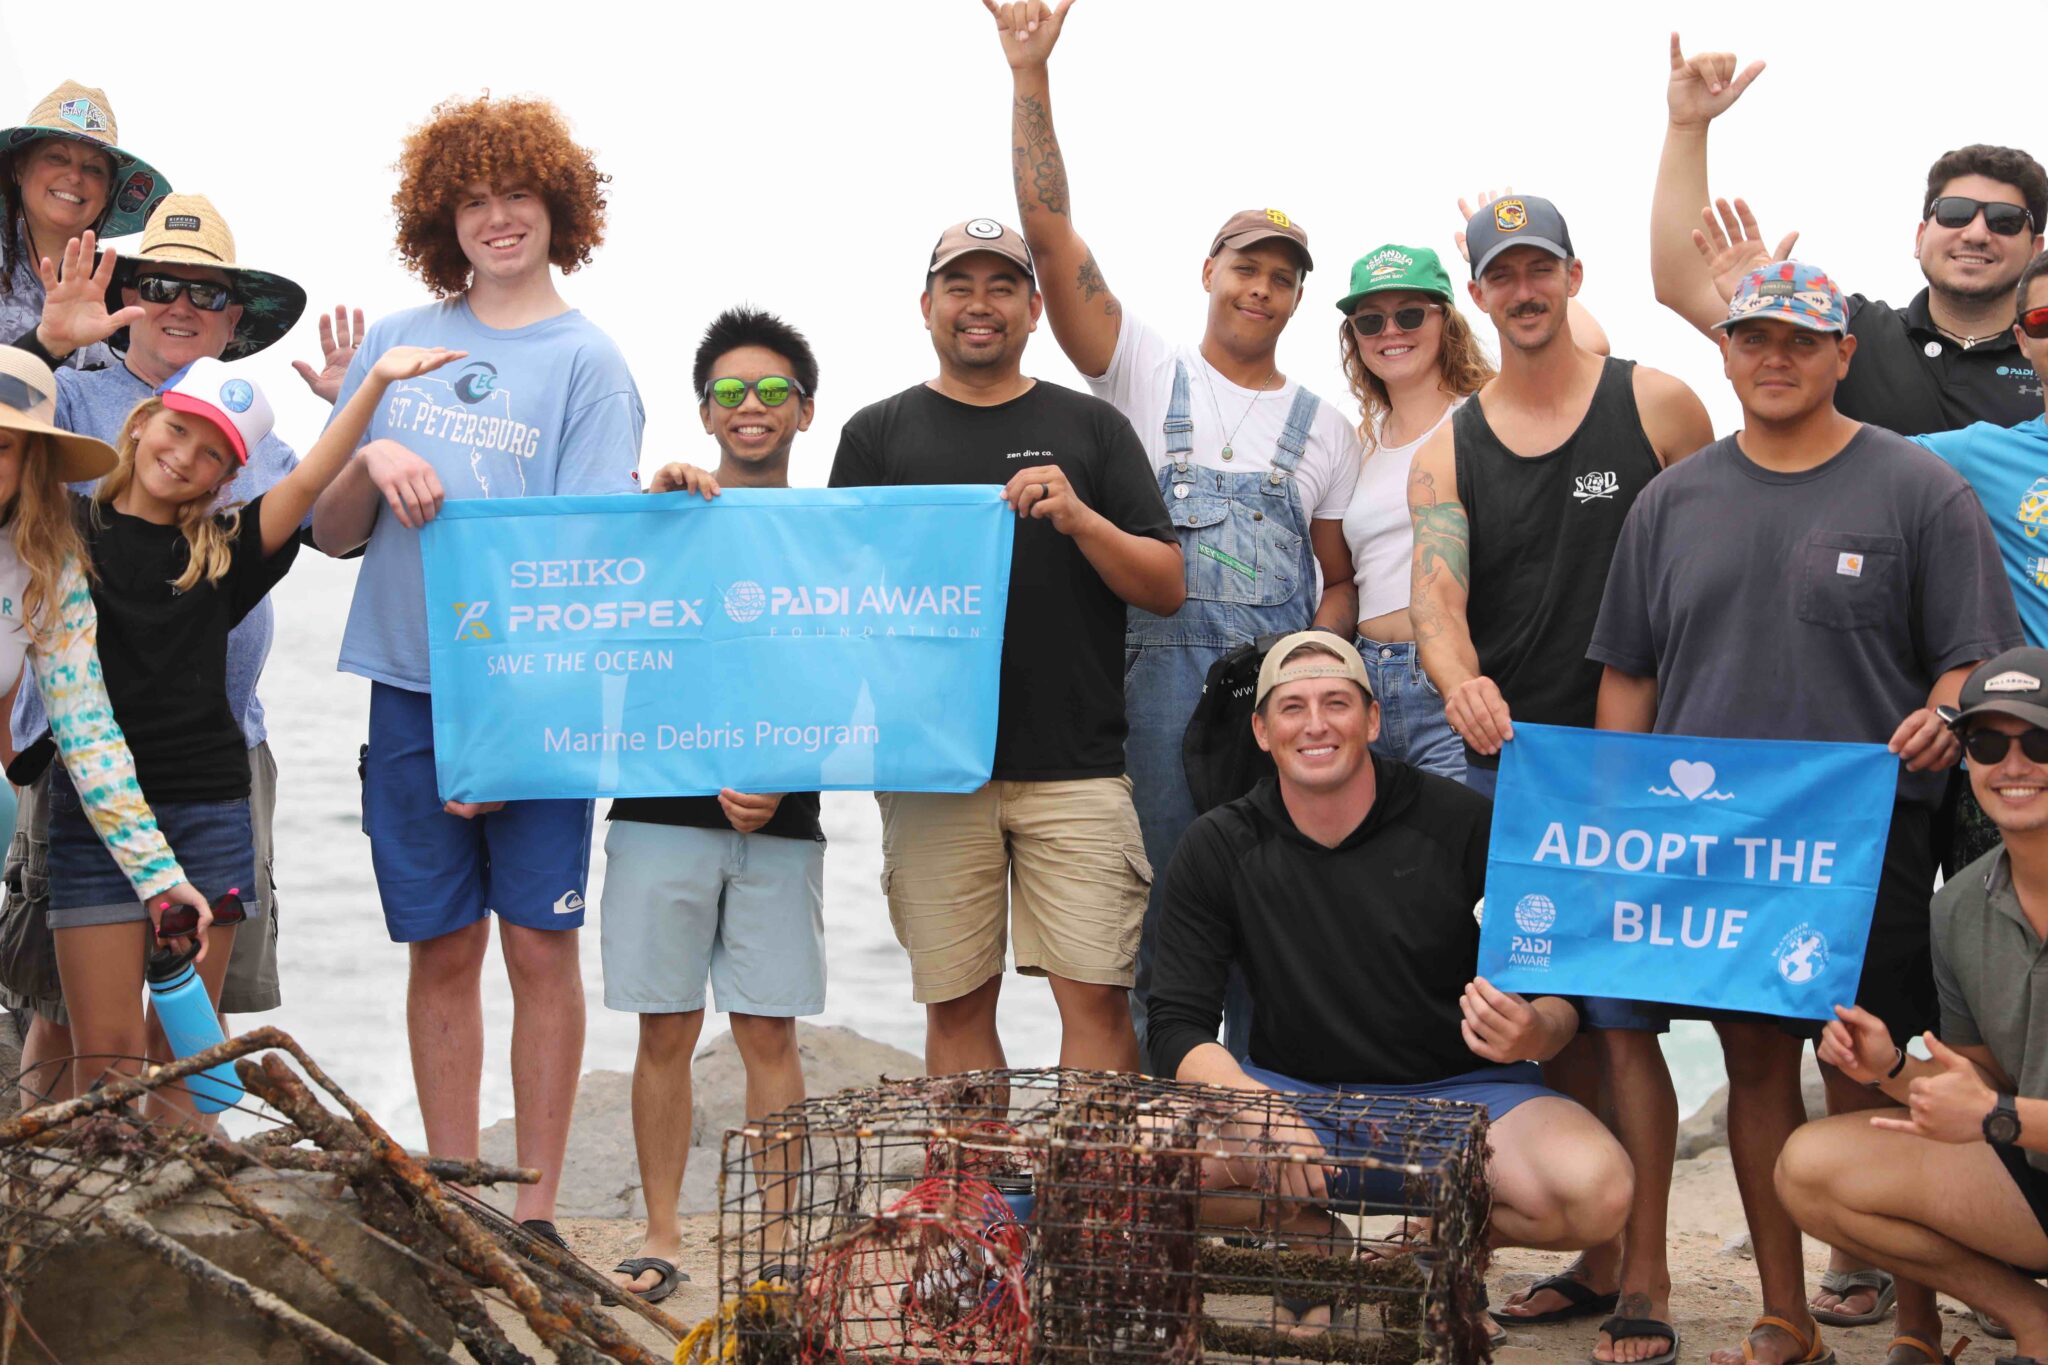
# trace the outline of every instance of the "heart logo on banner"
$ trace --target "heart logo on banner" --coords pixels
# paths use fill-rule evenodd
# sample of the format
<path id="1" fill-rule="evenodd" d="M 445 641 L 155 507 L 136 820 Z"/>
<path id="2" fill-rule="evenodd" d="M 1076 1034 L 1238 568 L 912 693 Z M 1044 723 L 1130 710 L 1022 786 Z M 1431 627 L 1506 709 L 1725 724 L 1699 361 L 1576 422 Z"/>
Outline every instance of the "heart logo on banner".
<path id="1" fill-rule="evenodd" d="M 1688 800 L 1694 800 L 1711 789 L 1716 775 L 1715 769 L 1709 763 L 1677 760 L 1670 765 L 1669 774 L 1676 789 Z"/>

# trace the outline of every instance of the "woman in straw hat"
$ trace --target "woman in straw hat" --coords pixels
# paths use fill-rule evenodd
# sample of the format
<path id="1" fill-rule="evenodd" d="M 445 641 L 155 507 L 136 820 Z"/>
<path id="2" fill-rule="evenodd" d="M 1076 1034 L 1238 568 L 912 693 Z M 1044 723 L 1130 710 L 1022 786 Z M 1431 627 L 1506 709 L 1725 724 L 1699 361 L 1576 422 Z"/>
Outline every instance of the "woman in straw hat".
<path id="1" fill-rule="evenodd" d="M 20 125 L 0 131 L 0 208 L 4 208 L 4 231 L 0 231 L 0 341 L 10 340 L 38 325 L 45 292 L 36 267 L 42 259 L 59 260 L 68 241 L 90 232 L 109 238 L 140 231 L 150 212 L 170 189 L 164 175 L 118 145 L 116 120 L 104 92 L 67 81 L 41 99 Z M 110 355 L 102 345 L 75 351 L 67 362 L 87 366 L 107 363 Z"/>

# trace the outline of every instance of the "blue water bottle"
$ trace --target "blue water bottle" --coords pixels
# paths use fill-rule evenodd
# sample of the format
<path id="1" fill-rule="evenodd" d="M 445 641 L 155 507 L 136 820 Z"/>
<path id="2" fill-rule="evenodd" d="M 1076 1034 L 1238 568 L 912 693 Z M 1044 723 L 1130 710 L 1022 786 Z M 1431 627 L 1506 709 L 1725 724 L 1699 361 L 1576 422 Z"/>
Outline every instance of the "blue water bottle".
<path id="1" fill-rule="evenodd" d="M 183 952 L 159 946 L 151 955 L 145 971 L 150 997 L 174 1056 L 181 1059 L 225 1041 L 217 1014 L 193 962 L 199 948 L 196 942 Z M 223 1062 L 184 1081 L 199 1113 L 215 1113 L 238 1103 L 245 1093 L 229 1062 Z M 231 922 L 243 918 L 238 893 L 231 891 L 211 905 L 217 919 Z"/>

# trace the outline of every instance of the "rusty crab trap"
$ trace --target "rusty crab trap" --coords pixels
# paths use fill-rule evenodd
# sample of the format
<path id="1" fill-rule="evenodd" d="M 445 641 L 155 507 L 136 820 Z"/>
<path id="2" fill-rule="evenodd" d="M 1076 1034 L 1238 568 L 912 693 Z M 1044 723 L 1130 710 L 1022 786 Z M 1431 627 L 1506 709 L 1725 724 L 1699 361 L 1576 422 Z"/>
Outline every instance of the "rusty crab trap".
<path id="1" fill-rule="evenodd" d="M 812 1100 L 726 1136 L 720 1180 L 720 1311 L 678 1361 L 734 1360 L 749 1365 L 981 1364 L 1318 1360 L 1396 1365 L 1430 1356 L 1461 1364 L 1487 1355 L 1481 1303 L 1487 1202 L 1485 1116 L 1478 1106 L 1361 1094 L 1307 1096 L 1213 1088 L 1125 1075 L 1047 1069 L 996 1071 L 898 1081 Z"/>

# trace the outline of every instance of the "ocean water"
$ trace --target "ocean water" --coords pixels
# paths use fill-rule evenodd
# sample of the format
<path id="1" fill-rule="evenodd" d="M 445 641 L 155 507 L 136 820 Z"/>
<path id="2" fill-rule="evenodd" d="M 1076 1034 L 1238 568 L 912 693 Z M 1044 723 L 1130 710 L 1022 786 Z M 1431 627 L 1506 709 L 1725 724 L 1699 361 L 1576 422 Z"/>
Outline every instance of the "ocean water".
<path id="1" fill-rule="evenodd" d="M 357 569 L 307 552 L 274 594 L 278 621 L 276 643 L 260 688 L 280 773 L 276 839 L 283 1008 L 265 1016 L 239 1016 L 232 1024 L 275 1023 L 293 1035 L 331 1074 L 404 1142 L 422 1141 L 405 1033 L 406 950 L 387 939 L 377 901 L 366 838 L 361 833 L 356 754 L 366 732 L 369 683 L 334 669 Z M 826 910 L 830 976 L 827 1013 L 814 1022 L 840 1024 L 920 1054 L 924 1012 L 911 1002 L 908 964 L 890 928 L 880 886 L 880 828 L 874 801 L 866 794 L 828 793 L 824 799 Z M 590 916 L 581 949 L 588 1027 L 583 1069 L 630 1069 L 635 1049 L 636 1018 L 604 1009 L 596 934 L 603 875 L 601 820 L 594 841 Z M 1007 976 L 998 1021 L 1012 1065 L 1052 1064 L 1058 1058 L 1058 1019 L 1043 981 Z M 486 1125 L 513 1111 L 509 1068 L 510 992 L 495 950 L 485 975 L 486 1056 L 481 1112 Z M 1683 1113 L 1691 1111 L 1722 1081 L 1718 1048 L 1705 1025 L 1679 1025 L 1666 1043 Z M 707 1020 L 706 1042 L 724 1029 Z"/>

